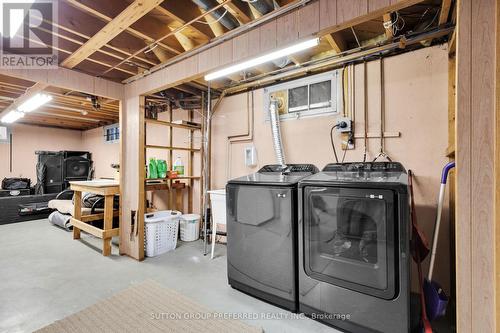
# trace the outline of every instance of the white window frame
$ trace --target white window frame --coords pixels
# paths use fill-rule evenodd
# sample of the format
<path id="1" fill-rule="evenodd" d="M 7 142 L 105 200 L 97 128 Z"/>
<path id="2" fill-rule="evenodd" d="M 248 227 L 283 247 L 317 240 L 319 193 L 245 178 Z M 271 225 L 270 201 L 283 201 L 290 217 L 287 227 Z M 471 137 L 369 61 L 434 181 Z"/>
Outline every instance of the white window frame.
<path id="1" fill-rule="evenodd" d="M 112 144 L 115 143 L 119 143 L 120 139 L 122 134 L 119 125 L 119 123 L 116 123 L 111 125 L 105 126 L 103 127 L 104 141 L 106 143 Z M 117 128 L 119 131 L 119 138 L 117 139 L 111 140 L 107 140 L 107 130 L 112 128 Z"/>
<path id="2" fill-rule="evenodd" d="M 342 70 L 341 69 L 315 75 L 264 88 L 264 104 L 265 120 L 269 121 L 269 109 L 270 95 L 275 92 L 286 90 L 287 94 L 290 89 L 306 86 L 308 87 L 308 106 L 307 110 L 290 112 L 285 115 L 280 115 L 280 120 L 300 119 L 301 118 L 339 114 L 343 111 L 342 92 Z M 310 90 L 309 86 L 313 84 L 323 82 L 331 79 L 331 89 L 333 103 L 329 106 L 325 107 L 311 108 L 309 99 L 310 97 Z M 289 99 L 287 95 L 287 101 L 289 104 Z"/>

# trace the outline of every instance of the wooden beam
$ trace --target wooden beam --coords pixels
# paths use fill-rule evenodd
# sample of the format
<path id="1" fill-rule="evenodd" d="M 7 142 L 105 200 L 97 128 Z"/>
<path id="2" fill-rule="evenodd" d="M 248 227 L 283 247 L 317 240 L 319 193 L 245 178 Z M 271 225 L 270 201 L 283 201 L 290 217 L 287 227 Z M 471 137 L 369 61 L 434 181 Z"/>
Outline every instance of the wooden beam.
<path id="1" fill-rule="evenodd" d="M 76 8 L 94 16 L 100 19 L 105 22 L 110 22 L 113 20 L 110 16 L 103 13 L 80 2 L 76 0 L 66 0 L 68 3 Z M 151 37 L 138 30 L 131 27 L 128 27 L 124 30 L 131 35 L 148 42 L 153 42 L 154 38 Z M 157 43 L 162 47 L 167 50 L 175 54 L 180 54 L 181 51 L 174 47 L 168 45 L 164 43 Z M 134 57 L 138 58 L 138 55 L 134 55 Z"/>
<path id="2" fill-rule="evenodd" d="M 59 29 L 80 37 L 87 41 L 92 37 L 82 33 L 69 28 L 64 26 L 50 21 L 45 21 L 48 23 L 53 25 Z M 104 47 L 120 53 L 126 56 L 130 56 L 132 54 L 127 51 L 107 43 Z M 143 62 L 152 65 L 156 65 L 152 61 L 140 56 L 133 57 Z M 70 38 L 68 39 L 68 37 L 60 33 L 54 32 L 54 35 L 70 41 L 75 42 Z M 83 42 L 78 41 L 78 45 L 83 45 Z M 104 50 L 101 49 L 100 52 L 107 54 Z M 124 57 L 119 57 L 122 58 Z"/>
<path id="3" fill-rule="evenodd" d="M 190 1 L 175 2 L 169 1 L 171 2 L 166 1 L 161 5 L 155 8 L 155 10 L 183 25 L 194 17 L 196 16 L 196 11 L 200 8 Z M 203 39 L 207 40 L 211 39 L 208 33 L 208 29 L 204 29 L 201 24 L 199 29 L 193 24 L 189 25 L 189 29 L 193 31 L 199 35 Z"/>
<path id="4" fill-rule="evenodd" d="M 228 3 L 223 7 L 227 10 L 241 23 L 239 24 L 244 24 L 248 23 L 252 21 L 250 9 L 249 10 L 248 4 L 245 4 L 239 1 L 233 1 Z M 222 0 L 216 0 L 221 4 Z"/>
<path id="5" fill-rule="evenodd" d="M 155 41 L 155 43 L 158 43 L 171 36 L 178 32 L 182 31 L 185 27 L 201 19 L 207 15 L 213 12 L 222 7 L 226 3 L 232 1 L 230 0 L 224 0 L 224 2 L 214 7 L 202 14 L 194 18 L 183 26 L 180 27 L 163 36 Z M 103 74 L 105 74 L 111 71 L 117 67 L 118 67 L 130 59 L 132 57 L 129 57 L 104 72 Z M 137 51 L 132 55 L 136 55 L 139 54 L 147 49 L 147 47 L 146 47 L 142 49 Z"/>
<path id="6" fill-rule="evenodd" d="M 394 37 L 393 32 L 392 22 L 391 13 L 387 13 L 383 15 L 383 20 L 386 38 L 389 40 L 390 40 Z M 388 24 L 388 27 L 385 27 L 386 24 Z"/>
<path id="7" fill-rule="evenodd" d="M 181 32 L 178 32 L 174 33 L 175 38 L 177 39 L 185 51 L 188 51 L 192 49 L 196 46 L 196 43 L 191 39 L 185 35 Z M 171 31 L 175 31 L 177 29 L 173 27 L 169 27 L 169 28 Z"/>
<path id="8" fill-rule="evenodd" d="M 0 113 L 0 117 L 2 117 L 10 111 L 15 109 L 28 100 L 48 87 L 48 85 L 44 83 L 35 83 L 32 87 L 28 88 L 25 93 L 20 96 L 12 102 L 12 104 L 1 112 Z"/>
<path id="9" fill-rule="evenodd" d="M 496 308 L 495 309 L 495 325 L 497 332 L 500 328 L 500 20 L 498 19 L 500 16 L 500 4 L 497 0 L 496 7 L 496 58 L 496 68 L 495 72 L 496 92 L 496 107 L 495 118 L 496 122 L 495 127 L 495 149 L 494 147 L 495 155 L 494 159 L 495 177 L 494 175 L 495 182 L 494 186 L 495 190 L 495 223 L 494 221 L 495 229 L 495 251 L 494 255 L 495 261 L 495 282 L 494 295 Z"/>
<path id="10" fill-rule="evenodd" d="M 146 43 L 150 48 L 151 52 L 157 57 L 160 62 L 160 63 L 168 60 L 169 58 L 169 57 L 163 49 L 159 48 L 157 44 L 150 42 L 146 42 Z"/>
<path id="11" fill-rule="evenodd" d="M 210 19 L 206 16 L 205 15 L 204 19 L 208 24 L 210 28 L 216 37 L 223 35 L 226 31 L 226 28 L 219 22 L 215 20 L 211 19 Z M 201 8 L 198 7 L 200 14 L 204 13 L 205 11 Z"/>
<path id="12" fill-rule="evenodd" d="M 346 46 L 344 40 L 340 37 L 338 33 L 332 33 L 330 34 L 326 34 L 324 37 L 336 53 L 340 53 L 346 50 Z"/>
<path id="13" fill-rule="evenodd" d="M 439 16 L 438 26 L 441 26 L 447 23 L 447 21 L 449 13 L 451 6 L 451 0 L 443 0 L 442 2 L 440 11 Z"/>
<path id="14" fill-rule="evenodd" d="M 136 0 L 131 4 L 102 29 L 93 36 L 83 45 L 70 56 L 61 63 L 61 66 L 68 68 L 73 68 L 92 54 L 102 47 L 119 34 L 154 8 L 160 4 L 163 0 Z"/>

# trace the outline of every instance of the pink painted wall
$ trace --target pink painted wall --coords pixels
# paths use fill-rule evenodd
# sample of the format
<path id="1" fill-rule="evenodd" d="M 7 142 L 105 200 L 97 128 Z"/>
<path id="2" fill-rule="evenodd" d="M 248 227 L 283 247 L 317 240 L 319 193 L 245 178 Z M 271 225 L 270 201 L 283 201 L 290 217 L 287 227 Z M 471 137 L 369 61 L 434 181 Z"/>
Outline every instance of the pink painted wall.
<path id="1" fill-rule="evenodd" d="M 448 137 L 447 99 L 448 69 L 447 50 L 445 46 L 436 46 L 385 59 L 385 86 L 386 132 L 401 132 L 401 138 L 386 138 L 385 143 L 386 151 L 393 160 L 401 162 L 408 169 L 412 169 L 416 175 L 415 188 L 419 222 L 430 239 L 436 210 L 441 167 L 448 161 L 445 155 Z M 247 95 L 242 94 L 225 98 L 222 103 L 213 120 L 212 188 L 223 188 L 229 179 L 255 172 L 263 165 L 276 162 L 269 123 L 265 121 L 263 107 L 263 89 L 255 91 L 255 131 L 253 141 L 228 145 L 228 136 L 246 134 L 248 129 L 247 112 Z M 334 115 L 294 120 L 281 121 L 281 125 L 285 154 L 289 163 L 312 163 L 321 168 L 334 160 L 329 137 L 330 129 L 340 115 Z M 380 68 L 378 60 L 368 63 L 368 133 L 378 133 L 380 129 Z M 435 277 L 449 292 L 449 221 L 446 207 L 437 257 Z M 362 134 L 364 125 L 364 85 L 363 64 L 355 67 L 355 119 L 354 124 L 356 134 Z M 254 168 L 247 168 L 244 163 L 244 148 L 253 144 L 257 148 L 258 166 Z M 347 152 L 346 161 L 362 161 L 364 148 L 362 139 L 356 139 L 355 149 Z M 379 139 L 368 139 L 368 161 L 372 160 L 379 152 Z M 339 152 L 341 136 L 336 135 L 335 140 Z"/>
<path id="2" fill-rule="evenodd" d="M 113 178 L 115 174 L 115 170 L 111 168 L 111 164 L 120 164 L 120 147 L 119 143 L 106 143 L 104 140 L 104 132 L 102 127 L 98 128 L 82 132 L 82 150 L 91 152 L 92 154 L 93 163 L 95 170 L 95 178 Z"/>
<path id="3" fill-rule="evenodd" d="M 36 183 L 36 169 L 37 157 L 34 151 L 41 150 L 53 151 L 66 150 L 80 150 L 82 143 L 82 134 L 80 131 L 59 129 L 25 125 L 21 124 L 13 124 L 11 128 L 13 135 L 13 173 L 9 172 L 9 144 L 0 144 L 0 178 L 9 177 L 22 177 L 31 178 L 32 184 Z"/>
<path id="4" fill-rule="evenodd" d="M 103 177 L 113 177 L 114 173 L 110 166 L 111 163 L 119 163 L 119 143 L 105 143 L 103 136 L 103 128 L 99 128 L 83 132 L 74 130 L 70 130 L 33 126 L 21 124 L 12 124 L 13 142 L 13 172 L 9 172 L 9 144 L 0 143 L 0 179 L 7 177 L 26 177 L 32 179 L 32 184 L 36 184 L 36 169 L 37 157 L 34 151 L 41 150 L 51 151 L 72 150 L 90 151 L 93 156 L 94 165 L 96 170 L 95 176 L 98 178 Z"/>

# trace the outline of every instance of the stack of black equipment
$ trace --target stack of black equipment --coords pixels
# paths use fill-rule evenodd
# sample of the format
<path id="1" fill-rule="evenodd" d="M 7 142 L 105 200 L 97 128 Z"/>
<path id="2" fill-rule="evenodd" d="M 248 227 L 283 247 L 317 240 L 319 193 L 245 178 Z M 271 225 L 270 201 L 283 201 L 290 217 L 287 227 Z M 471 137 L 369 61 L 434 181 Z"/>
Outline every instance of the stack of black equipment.
<path id="1" fill-rule="evenodd" d="M 91 152 L 74 151 L 61 151 L 57 152 L 51 151 L 37 151 L 36 154 L 38 158 L 37 172 L 42 172 L 42 175 L 37 175 L 37 177 L 41 183 L 43 189 L 43 193 L 60 193 L 68 187 L 70 181 L 88 180 L 92 167 Z"/>
<path id="2" fill-rule="evenodd" d="M 0 197 L 3 197 L 29 195 L 31 194 L 31 190 L 30 186 L 31 184 L 31 180 L 27 178 L 4 178 L 2 181 L 0 193 Z"/>

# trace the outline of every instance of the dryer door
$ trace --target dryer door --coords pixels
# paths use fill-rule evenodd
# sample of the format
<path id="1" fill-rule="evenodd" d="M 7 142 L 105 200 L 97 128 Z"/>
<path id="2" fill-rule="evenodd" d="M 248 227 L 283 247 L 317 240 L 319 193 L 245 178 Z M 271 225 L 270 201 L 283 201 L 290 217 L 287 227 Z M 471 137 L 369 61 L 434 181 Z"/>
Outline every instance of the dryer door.
<path id="1" fill-rule="evenodd" d="M 231 185 L 227 186 L 228 199 L 227 208 L 227 226 L 228 242 L 227 247 L 228 269 L 229 278 L 258 290 L 289 300 L 294 300 L 295 293 L 294 276 L 295 265 L 294 260 L 295 251 L 294 242 L 296 238 L 295 213 L 294 205 L 296 190 L 289 187 L 276 187 L 253 185 Z"/>
<path id="2" fill-rule="evenodd" d="M 397 265 L 395 259 L 395 243 L 396 226 L 394 222 L 395 213 L 394 194 L 391 190 L 328 187 L 306 187 L 304 191 L 304 217 L 303 222 L 304 268 L 307 275 L 315 279 L 356 291 L 390 300 L 396 296 L 396 281 Z"/>

